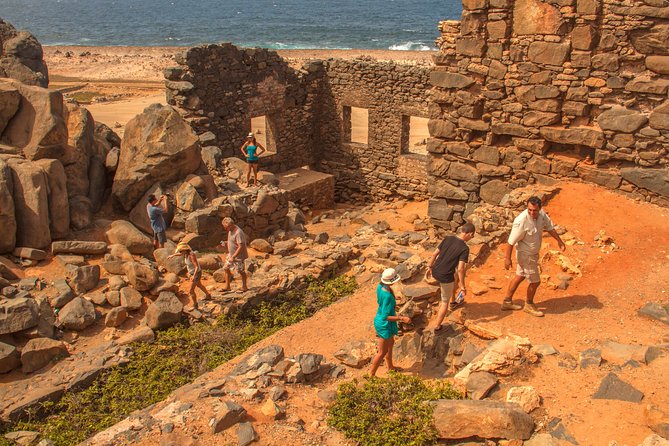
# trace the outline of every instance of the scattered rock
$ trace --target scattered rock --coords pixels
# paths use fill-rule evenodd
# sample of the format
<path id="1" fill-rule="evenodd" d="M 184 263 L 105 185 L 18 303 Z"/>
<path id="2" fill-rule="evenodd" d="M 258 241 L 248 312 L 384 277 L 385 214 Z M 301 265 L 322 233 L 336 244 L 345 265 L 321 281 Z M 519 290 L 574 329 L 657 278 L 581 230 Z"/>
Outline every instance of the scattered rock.
<path id="1" fill-rule="evenodd" d="M 107 250 L 107 245 L 105 242 L 85 241 L 54 241 L 51 245 L 51 250 L 53 255 L 62 254 L 91 255 L 103 255 Z"/>
<path id="2" fill-rule="evenodd" d="M 124 263 L 123 268 L 129 284 L 138 291 L 147 291 L 154 287 L 159 278 L 159 274 L 156 269 L 146 265 L 132 261 Z"/>
<path id="3" fill-rule="evenodd" d="M 591 366 L 598 367 L 601 363 L 602 359 L 600 349 L 591 348 L 584 351 L 579 354 L 579 366 L 583 369 Z"/>
<path id="4" fill-rule="evenodd" d="M 145 315 L 146 322 L 149 328 L 156 330 L 170 327 L 180 321 L 183 308 L 182 304 L 174 293 L 170 292 L 162 292 L 156 300 L 148 308 Z"/>
<path id="5" fill-rule="evenodd" d="M 275 365 L 284 358 L 284 352 L 282 347 L 278 345 L 270 345 L 261 349 L 256 352 L 246 356 L 235 366 L 231 373 L 233 376 L 245 374 L 252 370 L 256 370 L 264 364 L 271 366 Z"/>
<path id="6" fill-rule="evenodd" d="M 474 400 L 480 400 L 486 397 L 492 388 L 497 384 L 498 380 L 493 374 L 485 372 L 475 372 L 470 374 L 467 380 L 466 385 L 467 396 Z"/>
<path id="7" fill-rule="evenodd" d="M 270 255 L 273 251 L 272 245 L 270 243 L 263 239 L 254 239 L 249 245 L 251 248 L 259 252 L 266 253 L 270 253 Z"/>
<path id="8" fill-rule="evenodd" d="M 654 405 L 647 405 L 644 411 L 645 420 L 648 427 L 657 434 L 665 439 L 669 440 L 669 414 Z"/>
<path id="9" fill-rule="evenodd" d="M 251 423 L 249 422 L 243 422 L 238 425 L 236 432 L 239 446 L 246 446 L 259 439 Z"/>
<path id="10" fill-rule="evenodd" d="M 0 374 L 9 372 L 14 369 L 21 366 L 20 355 L 16 348 L 12 345 L 0 342 Z"/>
<path id="11" fill-rule="evenodd" d="M 120 244 L 127 247 L 131 254 L 142 255 L 146 256 L 152 253 L 154 248 L 152 240 L 138 229 L 130 222 L 123 220 L 112 221 L 111 227 L 105 233 L 107 240 L 110 244 Z"/>
<path id="12" fill-rule="evenodd" d="M 548 356 L 555 355 L 559 353 L 552 345 L 548 344 L 542 344 L 538 345 L 534 345 L 532 350 L 534 353 L 540 356 Z"/>
<path id="13" fill-rule="evenodd" d="M 374 342 L 354 341 L 343 346 L 341 349 L 334 353 L 334 357 L 341 361 L 345 365 L 356 368 L 361 368 L 370 362 L 372 358 L 376 353 L 376 346 Z"/>
<path id="14" fill-rule="evenodd" d="M 638 311 L 638 315 L 657 320 L 669 325 L 669 313 L 666 308 L 661 305 L 657 303 L 652 302 L 648 302 Z"/>
<path id="15" fill-rule="evenodd" d="M 155 334 L 152 329 L 146 326 L 141 326 L 128 333 L 118 339 L 117 342 L 118 345 L 125 345 L 130 344 L 136 342 L 143 342 L 150 343 L 155 340 Z"/>
<path id="16" fill-rule="evenodd" d="M 13 333 L 27 329 L 36 326 L 38 322 L 39 313 L 39 309 L 33 298 L 15 297 L 9 300 L 0 298 L 0 335 L 4 334 Z"/>
<path id="17" fill-rule="evenodd" d="M 513 439 L 519 439 L 524 440 L 529 439 L 534 428 L 534 423 L 531 417 L 520 409 L 517 405 L 501 402 L 483 400 L 479 401 L 465 400 L 439 400 L 432 403 L 434 407 L 433 420 L 440 439 L 461 439 L 471 437 Z"/>
<path id="18" fill-rule="evenodd" d="M 238 404 L 232 401 L 224 401 L 222 410 L 217 414 L 213 420 L 212 426 L 214 434 L 224 431 L 236 424 L 244 418 L 246 414 L 246 410 Z"/>
<path id="19" fill-rule="evenodd" d="M 53 359 L 59 357 L 64 357 L 69 356 L 69 352 L 62 341 L 58 341 L 47 338 L 37 338 L 29 340 L 27 344 L 22 348 L 21 357 L 22 369 L 23 373 L 30 373 L 43 367 L 49 363 Z"/>
<path id="20" fill-rule="evenodd" d="M 611 372 L 604 378 L 595 394 L 593 395 L 592 399 L 601 399 L 627 401 L 638 403 L 644 398 L 644 394 L 629 384 L 623 381 L 615 374 Z"/>
<path id="21" fill-rule="evenodd" d="M 15 432 L 10 432 L 4 435 L 4 437 L 21 446 L 29 446 L 37 443 L 40 436 L 40 432 L 24 431 L 13 431 Z"/>
<path id="22" fill-rule="evenodd" d="M 74 330 L 82 330 L 94 323 L 96 319 L 96 314 L 94 304 L 81 297 L 75 297 L 61 309 L 58 315 L 58 318 L 62 326 L 67 329 Z"/>
<path id="23" fill-rule="evenodd" d="M 274 420 L 277 420 L 285 417 L 285 410 L 277 404 L 271 399 L 267 399 L 260 409 L 263 414 L 268 417 Z"/>
<path id="24" fill-rule="evenodd" d="M 521 386 L 510 388 L 507 393 L 506 400 L 509 403 L 516 403 L 527 413 L 529 413 L 540 406 L 541 402 L 541 398 L 537 391 L 532 386 Z"/>
<path id="25" fill-rule="evenodd" d="M 128 310 L 137 310 L 141 308 L 143 301 L 143 297 L 141 293 L 134 289 L 130 287 L 124 287 L 119 291 L 120 297 L 120 305 L 124 308 Z"/>
<path id="26" fill-rule="evenodd" d="M 116 327 L 120 325 L 124 322 L 128 315 L 127 310 L 123 307 L 115 307 L 108 312 L 105 318 L 105 327 Z"/>
<path id="27" fill-rule="evenodd" d="M 72 289 L 77 294 L 85 293 L 97 287 L 100 277 L 100 269 L 99 265 L 91 265 L 87 266 L 77 267 L 69 271 L 67 275 L 67 282 Z"/>
<path id="28" fill-rule="evenodd" d="M 622 344 L 612 341 L 607 341 L 602 345 L 601 352 L 601 357 L 606 361 L 613 364 L 621 365 L 631 361 L 647 364 L 648 363 L 649 347 L 647 346 Z"/>

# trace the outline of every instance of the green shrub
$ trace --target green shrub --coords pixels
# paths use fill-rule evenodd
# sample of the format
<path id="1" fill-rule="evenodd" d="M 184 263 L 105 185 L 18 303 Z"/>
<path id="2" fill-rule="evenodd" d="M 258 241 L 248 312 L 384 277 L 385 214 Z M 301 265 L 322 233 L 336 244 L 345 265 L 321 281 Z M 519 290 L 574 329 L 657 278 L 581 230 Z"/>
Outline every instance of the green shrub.
<path id="1" fill-rule="evenodd" d="M 325 281 L 307 280 L 305 289 L 280 295 L 271 302 L 265 302 L 245 315 L 221 315 L 214 324 L 196 324 L 189 327 L 179 325 L 157 333 L 155 342 L 148 344 L 134 344 L 131 360 L 128 364 L 108 370 L 95 380 L 90 387 L 82 391 L 66 393 L 60 401 L 43 403 L 39 410 L 42 415 L 38 418 L 32 413 L 8 430 L 31 430 L 40 432 L 59 446 L 67 446 L 79 443 L 92 435 L 113 425 L 133 412 L 165 399 L 174 390 L 192 381 L 197 377 L 247 350 L 250 346 L 281 329 L 306 318 L 345 295 L 354 291 L 357 286 L 354 277 L 342 276 Z"/>
<path id="2" fill-rule="evenodd" d="M 437 432 L 432 422 L 432 406 L 424 402 L 440 399 L 462 399 L 461 395 L 446 381 L 426 382 L 418 377 L 391 372 L 387 378 L 373 378 L 361 384 L 356 380 L 340 385 L 334 402 L 330 409 L 328 423 L 342 432 L 349 438 L 357 441 L 363 446 L 416 446 L 433 444 L 437 438 Z"/>

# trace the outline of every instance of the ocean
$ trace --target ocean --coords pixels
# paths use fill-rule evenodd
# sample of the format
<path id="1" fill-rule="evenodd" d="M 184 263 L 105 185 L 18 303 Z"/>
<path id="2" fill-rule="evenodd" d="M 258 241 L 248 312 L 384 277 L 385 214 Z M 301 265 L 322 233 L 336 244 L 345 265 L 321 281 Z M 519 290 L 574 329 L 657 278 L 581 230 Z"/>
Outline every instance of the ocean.
<path id="1" fill-rule="evenodd" d="M 240 46 L 279 49 L 353 49 L 435 50 L 434 41 L 438 36 L 437 26 L 440 20 L 459 19 L 462 9 L 460 0 L 183 0 L 0 0 L 0 17 L 11 23 L 18 29 L 26 29 L 33 33 L 43 45 L 138 46 L 190 46 L 209 43 L 230 42 Z"/>

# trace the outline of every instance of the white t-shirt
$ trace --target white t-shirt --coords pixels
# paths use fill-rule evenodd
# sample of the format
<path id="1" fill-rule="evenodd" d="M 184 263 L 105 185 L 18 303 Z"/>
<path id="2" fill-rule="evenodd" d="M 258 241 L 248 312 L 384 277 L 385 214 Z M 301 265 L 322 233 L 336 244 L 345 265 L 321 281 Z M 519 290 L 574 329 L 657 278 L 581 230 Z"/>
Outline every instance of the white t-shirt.
<path id="1" fill-rule="evenodd" d="M 536 220 L 531 217 L 526 209 L 520 214 L 514 220 L 511 232 L 508 239 L 509 245 L 516 245 L 517 252 L 522 252 L 528 254 L 538 254 L 541 246 L 543 231 L 549 231 L 554 229 L 554 225 L 548 215 L 541 209 Z"/>

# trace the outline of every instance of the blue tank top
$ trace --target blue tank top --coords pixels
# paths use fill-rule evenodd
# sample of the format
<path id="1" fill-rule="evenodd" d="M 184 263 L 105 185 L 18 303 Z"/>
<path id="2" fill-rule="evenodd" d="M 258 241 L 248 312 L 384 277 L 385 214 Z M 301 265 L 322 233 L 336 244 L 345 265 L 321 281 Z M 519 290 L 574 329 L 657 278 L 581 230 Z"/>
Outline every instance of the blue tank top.
<path id="1" fill-rule="evenodd" d="M 257 155 L 256 156 L 257 146 L 252 145 L 248 145 L 247 147 L 246 145 L 247 160 L 251 161 L 255 161 L 259 159 Z"/>

